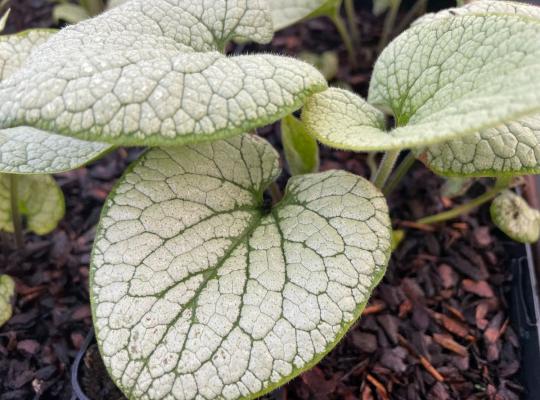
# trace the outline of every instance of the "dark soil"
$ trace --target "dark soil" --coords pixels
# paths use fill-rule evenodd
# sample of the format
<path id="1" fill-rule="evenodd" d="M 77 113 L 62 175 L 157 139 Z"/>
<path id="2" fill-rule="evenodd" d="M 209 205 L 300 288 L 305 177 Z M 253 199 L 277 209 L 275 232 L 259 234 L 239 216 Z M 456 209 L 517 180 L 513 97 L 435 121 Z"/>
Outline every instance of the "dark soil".
<path id="1" fill-rule="evenodd" d="M 395 227 L 406 230 L 406 238 L 393 256 L 386 277 L 375 293 L 361 320 L 346 337 L 320 364 L 268 397 L 282 399 L 491 399 L 519 399 L 523 391 L 516 378 L 520 365 L 519 341 L 510 324 L 505 298 L 510 284 L 509 257 L 490 220 L 487 209 L 444 225 L 431 227 L 417 226 L 408 222 L 451 206 L 453 201 L 437 196 L 442 182 L 418 163 L 390 200 Z M 91 327 L 88 287 L 89 255 L 102 204 L 115 181 L 140 150 L 121 150 L 86 168 L 57 176 L 66 197 L 68 214 L 56 231 L 47 237 L 28 236 L 25 251 L 13 251 L 10 237 L 3 235 L 0 272 L 13 276 L 18 281 L 14 317 L 0 330 L 0 400 L 47 399 L 71 399 L 70 367 Z M 358 68 L 353 71 L 348 67 L 346 54 L 331 24 L 321 18 L 278 34 L 271 47 L 246 46 L 232 51 L 270 50 L 288 54 L 309 50 L 319 53 L 328 50 L 339 50 L 341 65 L 337 78 L 365 96 L 381 27 L 381 20 L 372 16 L 366 3 L 358 10 L 362 37 Z M 108 379 L 94 344 L 82 361 L 81 384 L 92 399 L 116 400 L 122 397 Z M 9 32 L 39 26 L 51 26 L 50 5 L 46 0 L 13 0 Z M 362 155 L 322 149 L 322 170 L 340 168 L 365 176 L 370 174 Z M 261 135 L 280 148 L 278 129 L 274 126 L 259 130 Z M 467 194 L 472 198 L 484 189 L 479 182 Z"/>

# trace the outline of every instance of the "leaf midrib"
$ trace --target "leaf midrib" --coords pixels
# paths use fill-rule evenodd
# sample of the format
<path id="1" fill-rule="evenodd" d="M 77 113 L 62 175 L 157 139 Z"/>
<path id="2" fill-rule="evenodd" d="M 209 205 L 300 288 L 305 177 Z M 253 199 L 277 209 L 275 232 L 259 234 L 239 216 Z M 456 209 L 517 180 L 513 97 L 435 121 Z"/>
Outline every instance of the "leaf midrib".
<path id="1" fill-rule="evenodd" d="M 157 345 L 145 359 L 142 367 L 134 380 L 136 382 L 147 367 L 150 360 L 164 338 L 186 310 L 192 308 L 191 322 L 182 348 L 178 353 L 179 356 L 178 361 L 179 361 L 187 343 L 191 330 L 195 324 L 196 312 L 199 297 L 202 292 L 207 286 L 210 281 L 216 277 L 219 270 L 243 241 L 250 237 L 253 232 L 260 226 L 260 221 L 265 217 L 256 204 L 253 209 L 254 213 L 254 219 L 236 239 L 213 268 L 200 272 L 204 274 L 209 271 L 211 272 L 203 280 L 193 296 L 181 309 L 173 320 L 167 324 L 167 328 L 159 340 Z M 133 392 L 136 388 L 136 384 L 134 384 L 129 391 L 127 397 L 131 400 Z"/>

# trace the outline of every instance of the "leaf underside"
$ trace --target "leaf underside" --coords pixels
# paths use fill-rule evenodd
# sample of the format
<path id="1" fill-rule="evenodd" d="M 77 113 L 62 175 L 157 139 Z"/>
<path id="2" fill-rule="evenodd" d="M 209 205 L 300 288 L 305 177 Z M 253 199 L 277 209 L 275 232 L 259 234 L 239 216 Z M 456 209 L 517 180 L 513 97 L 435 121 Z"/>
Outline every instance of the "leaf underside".
<path id="1" fill-rule="evenodd" d="M 113 379 L 130 399 L 255 398 L 286 382 L 315 363 L 334 346 L 360 314 L 373 288 L 382 277 L 389 257 L 391 228 L 385 199 L 367 180 L 342 171 L 336 171 L 295 177 L 290 180 L 283 200 L 271 210 L 263 202 L 263 191 L 279 175 L 278 156 L 269 144 L 254 136 L 247 135 L 211 143 L 151 150 L 124 176 L 107 202 L 95 242 L 91 271 L 91 299 L 97 338 L 104 361 Z"/>
<path id="2" fill-rule="evenodd" d="M 35 174 L 58 173 L 77 168 L 98 157 L 110 149 L 110 145 L 97 142 L 93 143 L 63 136 L 29 127 L 22 126 L 20 127 L 0 130 L 0 173 Z M 31 30 L 15 35 L 0 36 L 0 80 L 4 80 L 11 75 L 24 64 L 33 49 L 48 40 L 55 32 L 50 30 Z"/>
<path id="3" fill-rule="evenodd" d="M 227 57 L 221 53 L 227 42 L 236 37 L 263 43 L 270 41 L 273 35 L 271 15 L 265 0 L 217 0 L 208 5 L 206 0 L 131 0 L 94 18 L 63 29 L 35 51 L 24 65 L 0 85 L 0 124 L 3 128 L 26 125 L 82 139 L 121 145 L 172 145 L 212 140 L 236 135 L 273 122 L 301 107 L 306 97 L 326 88 L 326 81 L 314 67 L 291 58 L 272 55 L 248 55 Z"/>
<path id="4" fill-rule="evenodd" d="M 333 90 L 317 94 L 308 103 L 303 117 L 310 132 L 322 142 L 334 147 L 360 151 L 377 151 L 410 148 L 420 148 L 445 142 L 513 122 L 532 117 L 540 113 L 540 15 L 536 7 L 504 2 L 479 1 L 471 8 L 464 7 L 457 15 L 447 12 L 432 16 L 416 24 L 393 41 L 381 55 L 375 66 L 368 99 L 369 103 L 394 114 L 398 127 L 388 133 L 379 123 L 380 119 L 367 125 L 365 113 L 368 107 L 366 101 L 351 93 L 346 95 Z M 349 103 L 342 105 L 345 95 Z M 494 8 L 491 3 L 503 3 Z"/>
<path id="5" fill-rule="evenodd" d="M 490 209 L 492 220 L 501 230 L 514 240 L 524 243 L 535 243 L 540 237 L 540 211 L 531 208 L 523 198 L 508 190 L 503 192 L 493 201 Z"/>
<path id="6" fill-rule="evenodd" d="M 39 235 L 44 235 L 49 233 L 55 229 L 59 221 L 63 218 L 65 211 L 65 205 L 63 193 L 52 176 L 48 175 L 17 175 L 18 199 L 19 211 L 21 215 L 25 217 L 27 228 Z M 11 178 L 9 174 L 0 174 L 0 231 L 14 232 L 12 219 L 10 191 L 11 185 Z"/>
<path id="7" fill-rule="evenodd" d="M 0 327 L 6 323 L 10 319 L 12 315 L 12 307 L 11 300 L 15 293 L 15 283 L 12 278 L 7 275 L 0 275 Z"/>

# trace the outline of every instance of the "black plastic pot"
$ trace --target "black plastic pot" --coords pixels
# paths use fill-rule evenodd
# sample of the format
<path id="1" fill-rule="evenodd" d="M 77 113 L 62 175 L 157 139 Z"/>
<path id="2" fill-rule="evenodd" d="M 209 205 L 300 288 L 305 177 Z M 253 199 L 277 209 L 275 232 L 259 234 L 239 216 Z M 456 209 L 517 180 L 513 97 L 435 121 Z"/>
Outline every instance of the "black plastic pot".
<path id="1" fill-rule="evenodd" d="M 89 400 L 81 387 L 79 380 L 79 369 L 84 356 L 90 345 L 94 340 L 94 333 L 93 328 L 88 334 L 84 341 L 82 346 L 77 355 L 71 368 L 71 383 L 73 392 L 72 395 L 71 400 Z"/>

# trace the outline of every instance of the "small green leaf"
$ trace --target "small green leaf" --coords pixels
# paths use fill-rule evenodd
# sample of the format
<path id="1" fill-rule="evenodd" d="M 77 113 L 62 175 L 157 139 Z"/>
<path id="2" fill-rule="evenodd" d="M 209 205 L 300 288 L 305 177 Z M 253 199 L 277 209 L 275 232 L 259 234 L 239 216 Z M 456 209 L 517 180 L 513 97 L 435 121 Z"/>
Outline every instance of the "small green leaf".
<path id="1" fill-rule="evenodd" d="M 392 150 L 423 147 L 448 141 L 540 114 L 540 12 L 537 7 L 516 3 L 479 1 L 456 11 L 447 11 L 427 17 L 402 34 L 385 49 L 375 65 L 368 98 L 369 103 L 393 113 L 398 127 L 389 132 L 362 124 L 363 117 L 347 114 L 364 113 L 365 101 L 352 93 L 348 103 L 340 105 L 335 92 L 325 92 L 313 97 L 305 113 L 308 130 L 324 143 L 340 148 L 360 151 L 369 150 Z M 324 110 L 330 111 L 324 118 L 313 115 Z"/>
<path id="2" fill-rule="evenodd" d="M 272 17 L 274 25 L 274 30 L 277 31 L 301 21 L 322 16 L 333 16 L 340 7 L 343 0 L 268 0 L 272 10 Z"/>
<path id="3" fill-rule="evenodd" d="M 105 142 L 120 145 L 143 145 L 152 146 L 193 143 L 230 137 L 276 121 L 300 108 L 308 96 L 326 88 L 327 84 L 322 75 L 309 64 L 287 57 L 267 54 L 234 56 L 228 57 L 221 53 L 228 42 L 237 36 L 266 44 L 273 36 L 271 13 L 265 0 L 224 0 L 131 0 L 94 18 L 61 30 L 36 50 L 22 67 L 0 84 L 0 127 L 6 128 L 25 125 L 85 140 Z"/>
<path id="4" fill-rule="evenodd" d="M 508 190 L 502 193 L 492 202 L 491 209 L 491 216 L 494 223 L 506 234 L 514 240 L 524 243 L 532 243 L 537 241 L 540 237 L 540 211 L 531 208 L 523 198 Z"/>
<path id="5" fill-rule="evenodd" d="M 297 176 L 289 181 L 283 200 L 271 209 L 264 203 L 263 192 L 280 173 L 278 155 L 268 143 L 252 134 L 209 143 L 151 150 L 125 175 L 107 201 L 96 236 L 91 267 L 91 294 L 96 335 L 103 359 L 115 383 L 131 399 L 226 399 L 255 398 L 286 382 L 320 360 L 340 339 L 361 314 L 373 288 L 383 276 L 389 257 L 391 229 L 385 197 L 365 179 L 343 171 Z"/>
<path id="6" fill-rule="evenodd" d="M 15 295 L 15 283 L 11 277 L 7 275 L 0 275 L 0 328 L 11 318 L 12 314 L 12 299 Z"/>
<path id="7" fill-rule="evenodd" d="M 26 218 L 27 228 L 39 235 L 45 235 L 55 229 L 59 221 L 63 218 L 65 211 L 64 195 L 52 176 L 48 175 L 17 175 L 17 195 L 20 214 Z M 10 232 L 14 231 L 12 220 L 10 188 L 11 184 L 10 174 L 0 174 L 0 230 Z"/>
<path id="8" fill-rule="evenodd" d="M 281 134 L 284 151 L 291 175 L 299 175 L 317 172 L 319 168 L 319 150 L 317 142 L 307 132 L 303 123 L 291 115 L 284 118 L 281 123 Z"/>
<path id="9" fill-rule="evenodd" d="M 0 173 L 36 174 L 57 173 L 77 168 L 97 158 L 111 149 L 111 145 L 95 142 L 87 142 L 24 126 L 15 128 L 0 130 Z M 6 79 L 24 64 L 33 49 L 48 40 L 56 31 L 46 30 L 31 30 L 15 35 L 0 36 L 0 80 Z"/>

